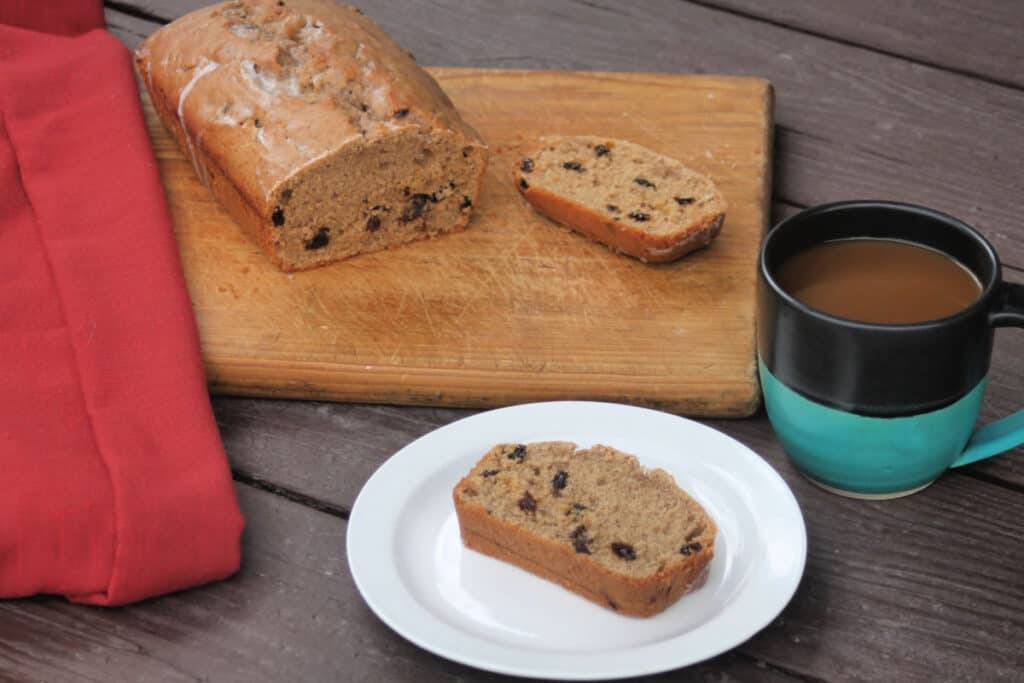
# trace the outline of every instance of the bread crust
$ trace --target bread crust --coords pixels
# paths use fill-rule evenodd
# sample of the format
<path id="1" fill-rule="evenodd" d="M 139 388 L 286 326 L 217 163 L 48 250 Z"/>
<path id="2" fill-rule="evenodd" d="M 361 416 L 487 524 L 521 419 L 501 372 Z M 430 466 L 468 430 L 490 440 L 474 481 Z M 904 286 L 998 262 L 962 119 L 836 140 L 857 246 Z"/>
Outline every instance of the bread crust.
<path id="1" fill-rule="evenodd" d="M 594 211 L 587 207 L 532 185 L 524 189 L 517 178 L 517 187 L 526 200 L 540 213 L 568 228 L 623 253 L 647 262 L 669 262 L 708 245 L 720 232 L 725 216 L 725 209 L 702 217 L 696 222 L 681 225 L 677 231 L 664 234 L 652 234 L 619 221 L 610 220 L 607 215 Z"/>
<path id="2" fill-rule="evenodd" d="M 553 581 L 595 603 L 625 615 L 647 617 L 663 611 L 685 594 L 703 585 L 714 553 L 714 540 L 717 531 L 713 521 L 705 515 L 705 529 L 700 537 L 703 547 L 702 551 L 647 576 L 637 577 L 615 572 L 594 560 L 590 555 L 576 552 L 570 543 L 559 543 L 494 515 L 465 492 L 473 489 L 474 483 L 489 457 L 502 446 L 496 446 L 481 459 L 469 474 L 456 485 L 453 491 L 453 498 L 463 542 L 469 548 L 515 565 L 538 576 Z"/>
<path id="3" fill-rule="evenodd" d="M 445 147 L 471 149 L 475 152 L 462 192 L 476 204 L 486 167 L 487 149 L 476 131 L 464 122 L 441 87 L 375 24 L 355 8 L 324 0 L 249 0 L 216 4 L 193 11 L 149 36 L 134 54 L 138 70 L 158 114 L 199 177 L 229 213 L 284 272 L 302 270 L 430 236 L 464 229 L 470 221 L 470 210 L 432 225 L 430 230 L 383 231 L 352 248 L 321 245 L 295 256 L 295 244 L 321 225 L 354 236 L 346 216 L 284 224 L 284 208 L 295 184 L 338 159 L 343 167 L 350 151 L 369 142 L 421 136 L 451 136 Z M 410 165 L 405 176 L 415 175 Z"/>
<path id="4" fill-rule="evenodd" d="M 229 178 L 225 172 L 206 153 L 198 144 L 191 147 L 192 159 L 198 180 L 207 186 L 232 218 L 264 251 L 282 271 L 289 272 L 293 270 L 289 265 L 281 261 L 273 245 L 274 228 L 269 219 L 258 210 Z M 172 134 L 181 150 L 189 149 L 190 144 L 182 127 L 181 122 L 173 110 L 167 92 L 146 81 L 141 59 L 137 55 L 136 60 L 140 75 L 145 83 L 155 110 L 167 130 Z"/>

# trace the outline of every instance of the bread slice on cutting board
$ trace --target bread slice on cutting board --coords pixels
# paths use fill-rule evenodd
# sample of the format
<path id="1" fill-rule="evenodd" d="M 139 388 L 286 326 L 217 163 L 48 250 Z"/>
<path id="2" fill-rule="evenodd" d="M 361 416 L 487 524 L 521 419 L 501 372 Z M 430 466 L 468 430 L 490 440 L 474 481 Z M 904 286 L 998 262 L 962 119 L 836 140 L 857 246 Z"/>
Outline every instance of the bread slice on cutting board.
<path id="1" fill-rule="evenodd" d="M 555 221 L 613 249 L 645 261 L 659 262 L 675 260 L 710 243 L 720 232 L 727 208 L 726 201 L 712 180 L 675 160 L 628 141 L 589 136 L 544 137 L 518 161 L 515 173 L 516 187 L 536 210 Z"/>

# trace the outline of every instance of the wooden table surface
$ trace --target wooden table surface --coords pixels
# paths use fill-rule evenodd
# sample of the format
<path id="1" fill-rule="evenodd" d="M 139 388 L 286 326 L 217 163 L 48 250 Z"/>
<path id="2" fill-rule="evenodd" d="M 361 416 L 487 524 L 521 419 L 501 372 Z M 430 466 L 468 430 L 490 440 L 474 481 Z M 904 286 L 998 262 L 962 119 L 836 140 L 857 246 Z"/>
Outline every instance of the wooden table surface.
<path id="1" fill-rule="evenodd" d="M 427 65 L 480 67 L 718 73 L 760 76 L 773 81 L 776 93 L 774 212 L 776 219 L 808 205 L 846 198 L 891 198 L 925 204 L 961 216 L 984 233 L 1001 252 L 1008 280 L 1024 282 L 1024 6 L 1009 0 L 820 3 L 813 0 L 646 0 L 640 3 L 611 0 L 355 0 L 359 6 Z M 51 597 L 0 602 L 0 679 L 60 681 L 297 680 L 382 681 L 491 680 L 502 678 L 437 658 L 400 638 L 374 616 L 354 589 L 343 549 L 347 514 L 358 490 L 378 465 L 407 442 L 471 411 L 213 397 L 213 403 L 247 521 L 243 569 L 230 580 L 117 610 L 79 606 Z M 949 473 L 919 495 L 892 502 L 861 502 L 839 498 L 815 488 L 793 471 L 763 414 L 747 420 L 705 422 L 745 443 L 769 461 L 790 484 L 804 512 L 810 537 L 806 574 L 791 604 L 767 628 L 735 650 L 697 666 L 651 678 L 655 680 L 839 681 L 1024 680 L 1024 449 Z M 999 330 L 982 420 L 1007 414 L 1024 403 L 1024 331 Z M 119 0 L 105 3 L 110 30 L 130 46 L 203 0 Z"/>

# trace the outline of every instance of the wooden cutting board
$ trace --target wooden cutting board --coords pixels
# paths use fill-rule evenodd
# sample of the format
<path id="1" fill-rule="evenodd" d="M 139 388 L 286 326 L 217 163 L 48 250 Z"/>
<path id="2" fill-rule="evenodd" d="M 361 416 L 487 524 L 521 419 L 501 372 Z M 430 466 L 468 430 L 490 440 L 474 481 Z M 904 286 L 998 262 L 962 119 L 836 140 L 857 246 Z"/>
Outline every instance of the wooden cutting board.
<path id="1" fill-rule="evenodd" d="M 466 118 L 492 147 L 491 164 L 469 230 L 299 274 L 281 274 L 223 211 L 192 170 L 146 101 L 147 120 L 167 194 L 198 324 L 210 388 L 215 394 L 481 407 L 549 399 L 599 399 L 652 406 L 684 414 L 744 417 L 759 406 L 754 337 L 756 255 L 768 216 L 773 96 L 768 82 L 749 78 L 642 74 L 442 69 L 431 70 Z M 649 265 L 611 252 L 536 215 L 514 190 L 511 172 L 526 141 L 541 134 L 595 134 L 628 139 L 678 159 L 716 179 L 730 205 L 721 235 L 710 247 L 671 265 Z"/>

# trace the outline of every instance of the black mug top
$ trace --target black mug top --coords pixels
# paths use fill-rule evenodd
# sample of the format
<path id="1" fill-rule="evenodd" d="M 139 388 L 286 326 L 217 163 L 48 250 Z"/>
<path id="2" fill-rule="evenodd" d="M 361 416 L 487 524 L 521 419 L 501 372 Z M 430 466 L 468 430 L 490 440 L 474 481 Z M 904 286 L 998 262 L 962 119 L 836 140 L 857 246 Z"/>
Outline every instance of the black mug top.
<path id="1" fill-rule="evenodd" d="M 997 253 L 983 236 L 958 219 L 924 207 L 890 201 L 847 201 L 812 207 L 780 222 L 764 239 L 759 260 L 758 348 L 761 361 L 778 380 L 811 400 L 844 410 L 871 416 L 908 415 L 938 409 L 954 402 L 974 388 L 988 372 L 992 338 L 989 315 L 1001 285 L 1001 269 Z M 851 238 L 896 239 L 921 245 L 948 255 L 972 271 L 982 285 L 981 295 L 971 305 L 945 318 L 905 324 L 868 323 L 836 317 L 806 305 L 784 290 L 775 278 L 780 266 L 791 256 L 819 243 Z"/>

